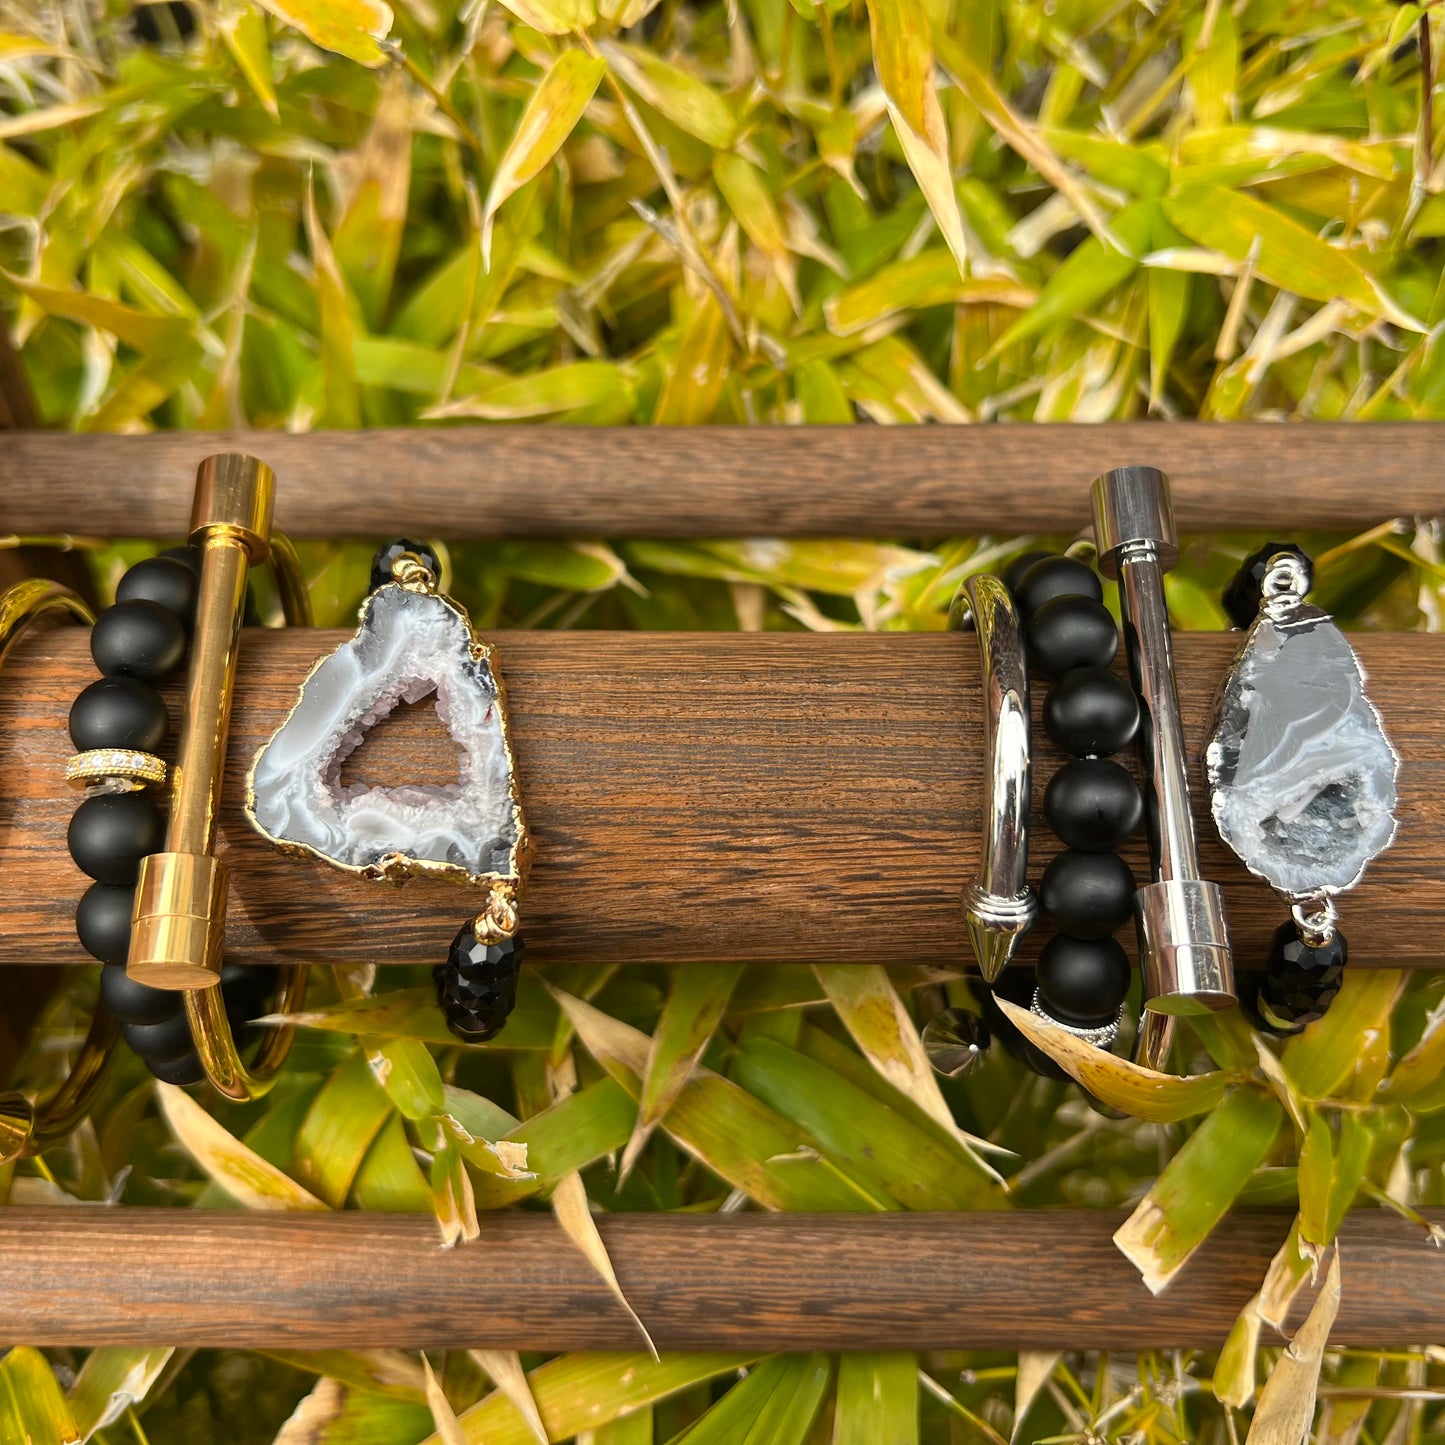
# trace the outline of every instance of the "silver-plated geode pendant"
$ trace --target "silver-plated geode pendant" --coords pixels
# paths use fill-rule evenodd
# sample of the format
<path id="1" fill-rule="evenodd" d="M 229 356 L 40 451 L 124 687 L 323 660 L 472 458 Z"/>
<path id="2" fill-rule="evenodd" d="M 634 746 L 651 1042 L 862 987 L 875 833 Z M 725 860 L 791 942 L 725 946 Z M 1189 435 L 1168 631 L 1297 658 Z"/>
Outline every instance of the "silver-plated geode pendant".
<path id="1" fill-rule="evenodd" d="M 1392 843 L 1396 827 L 1398 757 L 1365 690 L 1365 674 L 1352 647 L 1328 614 L 1302 600 L 1308 577 L 1282 562 L 1272 595 L 1268 591 L 1237 655 L 1225 685 L 1205 761 L 1213 814 L 1220 836 L 1248 867 L 1293 902 L 1317 902 L 1349 889 L 1359 881 L 1368 863 Z"/>
<path id="2" fill-rule="evenodd" d="M 400 881 L 412 876 L 435 877 L 486 888 L 515 905 L 527 861 L 528 840 L 517 787 L 502 688 L 488 646 L 475 638 L 466 614 L 456 603 L 423 583 L 397 581 L 379 587 L 363 602 L 357 634 L 314 665 L 289 716 L 257 755 L 249 780 L 246 811 L 256 829 L 288 854 L 314 857 L 363 877 Z M 415 702 L 435 693 L 437 714 L 461 749 L 456 783 L 383 787 L 341 783 L 341 768 L 369 731 L 401 702 Z"/>

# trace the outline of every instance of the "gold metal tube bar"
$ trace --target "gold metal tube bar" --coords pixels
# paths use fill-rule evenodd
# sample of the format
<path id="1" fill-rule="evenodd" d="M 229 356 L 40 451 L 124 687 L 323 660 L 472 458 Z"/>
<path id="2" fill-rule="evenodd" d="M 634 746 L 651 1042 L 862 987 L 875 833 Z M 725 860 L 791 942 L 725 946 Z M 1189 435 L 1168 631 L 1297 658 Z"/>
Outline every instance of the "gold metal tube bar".
<path id="1" fill-rule="evenodd" d="M 212 856 L 248 568 L 266 559 L 269 552 L 275 481 L 271 468 L 254 458 L 232 453 L 209 457 L 199 466 L 189 540 L 201 550 L 202 563 L 185 705 L 178 740 L 165 850 L 143 859 L 138 883 L 127 972 L 137 982 L 168 989 L 210 988 L 219 981 L 226 895 L 225 865 Z"/>

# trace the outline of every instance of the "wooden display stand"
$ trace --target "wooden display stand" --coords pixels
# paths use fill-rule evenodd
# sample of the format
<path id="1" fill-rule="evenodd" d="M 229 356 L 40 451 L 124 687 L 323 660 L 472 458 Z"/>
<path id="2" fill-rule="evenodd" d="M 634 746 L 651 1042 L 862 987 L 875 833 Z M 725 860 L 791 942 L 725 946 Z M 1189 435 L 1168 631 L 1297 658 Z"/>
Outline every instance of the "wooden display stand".
<path id="1" fill-rule="evenodd" d="M 967 954 L 959 896 L 980 838 L 977 650 L 957 635 L 495 633 L 507 682 L 522 789 L 539 845 L 526 916 L 535 962 L 877 962 L 880 937 L 892 958 L 957 966 Z M 216 450 L 250 450 L 279 473 L 277 525 L 295 535 L 537 536 L 940 535 L 1074 530 L 1087 524 L 1087 484 L 1098 470 L 1140 460 L 1170 471 L 1182 530 L 1366 528 L 1393 514 L 1445 513 L 1445 425 L 1127 424 L 1081 427 L 588 430 L 504 428 L 311 435 L 7 436 L 0 457 L 0 530 L 179 536 L 197 461 Z M 1217 1347 L 1284 1236 L 1286 1216 L 1246 1212 L 1226 1222 L 1161 1301 L 1152 1299 L 1109 1241 L 1118 1220 L 1106 1212 L 1061 1211 L 991 1215 L 608 1217 L 600 1224 L 622 1286 L 662 1349 Z M 369 1215 L 285 1218 L 178 1210 L 0 1209 L 0 1340 L 43 1344 L 460 1345 L 551 1350 L 636 1347 L 635 1328 L 548 1217 L 484 1214 L 480 1246 L 442 1254 L 432 1221 Z M 239 805 L 248 760 L 291 705 L 299 677 L 339 635 L 255 631 L 243 641 L 220 831 L 232 873 L 227 952 L 247 962 L 429 962 L 456 924 L 456 892 L 418 880 L 400 895 L 281 858 L 247 830 Z M 62 629 L 27 636 L 0 672 L 1 963 L 82 964 L 71 920 L 80 881 L 63 843 L 72 801 L 60 785 L 68 703 L 93 674 L 83 634 Z M 1413 968 L 1445 965 L 1445 730 L 1440 726 L 1445 637 L 1410 633 L 1356 639 L 1402 763 L 1399 838 L 1349 904 L 1352 962 Z M 1411 1224 L 1362 1210 L 1343 1229 L 1348 1284 L 1335 1341 L 1382 1346 L 1445 1337 L 1445 1260 Z M 1278 904 L 1202 829 L 1204 871 L 1224 885 L 1237 949 L 1258 955 L 1279 919 Z M 1180 693 L 1195 758 L 1232 640 L 1198 633 L 1178 638 Z"/>

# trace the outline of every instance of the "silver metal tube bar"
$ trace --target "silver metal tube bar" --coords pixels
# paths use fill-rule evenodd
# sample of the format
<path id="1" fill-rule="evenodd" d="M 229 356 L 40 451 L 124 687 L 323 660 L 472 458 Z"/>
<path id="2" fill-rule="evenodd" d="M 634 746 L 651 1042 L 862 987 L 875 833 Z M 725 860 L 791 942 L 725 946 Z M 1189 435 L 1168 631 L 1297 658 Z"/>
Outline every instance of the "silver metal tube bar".
<path id="1" fill-rule="evenodd" d="M 1153 880 L 1135 895 L 1147 1009 L 1154 1013 L 1177 1014 L 1225 1008 L 1235 1002 L 1231 954 L 1219 888 L 1200 878 L 1181 719 L 1173 669 L 1172 644 L 1163 577 L 1179 556 L 1167 478 L 1153 467 L 1125 467 L 1098 477 L 1093 488 L 1093 510 L 1100 571 L 1118 581 L 1130 671 L 1142 711 L 1139 743 L 1145 776 L 1145 795 Z"/>

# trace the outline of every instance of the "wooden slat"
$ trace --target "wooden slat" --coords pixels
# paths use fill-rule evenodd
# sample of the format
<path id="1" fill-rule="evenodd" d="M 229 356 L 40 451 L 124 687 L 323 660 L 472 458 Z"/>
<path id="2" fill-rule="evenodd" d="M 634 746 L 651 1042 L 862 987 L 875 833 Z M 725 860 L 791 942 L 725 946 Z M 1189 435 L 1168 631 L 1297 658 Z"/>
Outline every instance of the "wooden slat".
<path id="1" fill-rule="evenodd" d="M 1287 1213 L 1244 1213 L 1228 1217 L 1160 1298 L 1151 1296 L 1111 1243 L 1121 1216 L 1106 1211 L 1064 1210 L 1022 1213 L 877 1215 L 610 1215 L 597 1221 L 624 1291 L 661 1350 L 1219 1348 L 1289 1229 Z M 430 1218 L 368 1214 L 286 1216 L 189 1210 L 0 1208 L 0 1342 L 52 1346 L 159 1345 L 247 1348 L 470 1348 L 637 1350 L 642 1344 L 634 1327 L 586 1262 L 545 1214 L 484 1214 L 476 1243 L 443 1252 Z M 1445 1331 L 1445 1258 L 1417 1228 L 1389 1213 L 1357 1211 L 1341 1229 L 1344 1290 L 1331 1345 L 1403 1346 L 1441 1338 Z"/>
<path id="2" fill-rule="evenodd" d="M 536 961 L 959 961 L 967 957 L 959 894 L 975 863 L 981 790 L 976 642 L 961 635 L 503 633 L 494 638 L 509 687 L 524 799 L 539 841 L 524 925 Z M 446 885 L 415 880 L 399 890 L 279 856 L 246 826 L 240 807 L 248 761 L 286 712 L 310 663 L 344 634 L 256 631 L 243 640 L 221 831 L 232 867 L 228 946 L 236 958 L 266 961 L 295 956 L 319 962 L 436 962 L 468 908 L 468 894 Z M 83 961 L 70 922 L 84 881 L 65 853 L 65 830 L 76 799 L 61 783 L 69 702 L 94 675 L 82 629 L 63 629 L 23 641 L 0 677 L 0 932 L 6 961 L 52 964 Z M 1342 907 L 1355 961 L 1438 967 L 1445 935 L 1445 731 L 1438 680 L 1445 668 L 1445 636 L 1370 634 L 1357 638 L 1376 696 L 1403 759 L 1400 838 Z M 1214 841 L 1203 848 L 1206 872 L 1223 883 L 1240 959 L 1261 959 L 1283 907 Z M 1227 634 L 1178 637 L 1181 698 L 1196 759 L 1214 693 L 1235 643 Z M 455 750 L 437 728 L 392 746 L 393 780 L 443 777 Z M 1040 728 L 1036 799 L 1057 762 Z M 1037 820 L 1034 876 L 1058 845 Z M 387 723 L 353 761 L 388 748 Z M 1213 834 L 1196 787 L 1202 838 Z"/>
<path id="3" fill-rule="evenodd" d="M 0 457 L 0 528 L 24 531 L 81 530 L 100 535 L 178 535 L 186 528 L 196 464 L 212 451 L 241 449 L 269 460 L 279 475 L 277 524 L 297 536 L 737 536 L 782 535 L 912 536 L 1073 530 L 1088 524 L 1087 485 L 1097 473 L 1119 465 L 1148 462 L 1171 473 L 1181 529 L 1352 529 L 1393 516 L 1445 511 L 1445 423 L 1311 424 L 1130 422 L 1093 425 L 600 429 L 508 426 L 352 432 L 52 436 L 38 432 L 8 439 Z"/>

